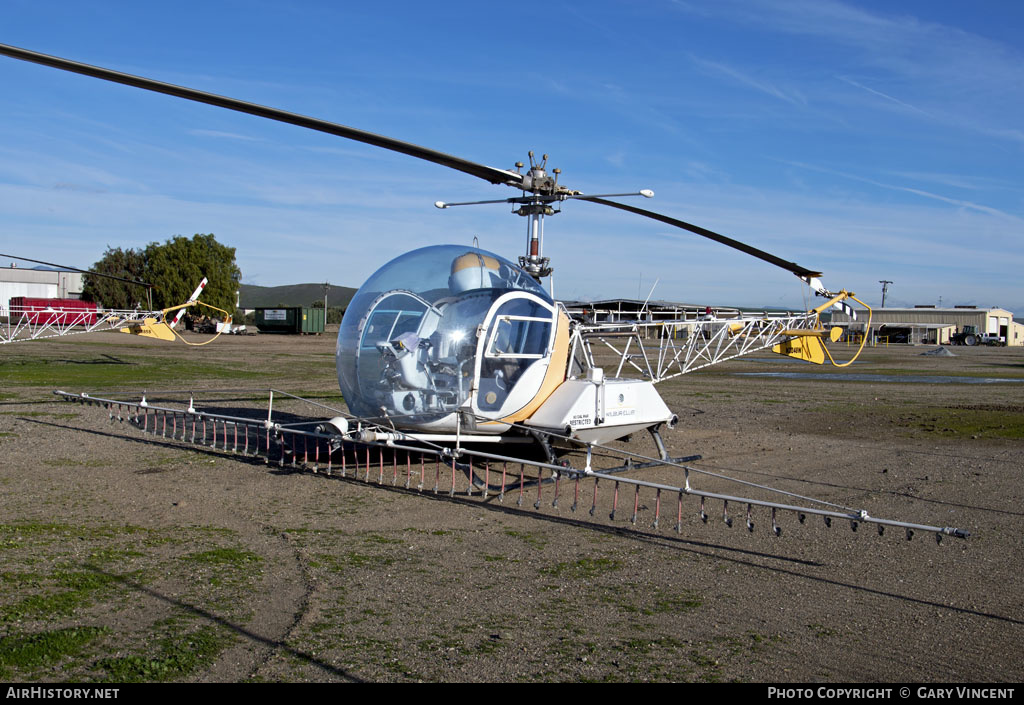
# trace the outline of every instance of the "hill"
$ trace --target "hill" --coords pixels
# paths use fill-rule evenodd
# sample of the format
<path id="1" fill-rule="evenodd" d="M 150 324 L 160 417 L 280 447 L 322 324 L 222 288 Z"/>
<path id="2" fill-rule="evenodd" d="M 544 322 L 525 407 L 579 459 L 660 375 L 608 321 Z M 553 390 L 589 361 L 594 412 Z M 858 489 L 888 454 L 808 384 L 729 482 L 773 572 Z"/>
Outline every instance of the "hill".
<path id="1" fill-rule="evenodd" d="M 241 308 L 246 309 L 281 306 L 288 307 L 309 307 L 315 302 L 322 302 L 324 298 L 324 283 L 306 283 L 302 284 L 268 287 L 245 284 L 239 285 Z M 329 308 L 346 308 L 357 289 L 349 287 L 335 286 L 331 285 L 327 294 Z"/>

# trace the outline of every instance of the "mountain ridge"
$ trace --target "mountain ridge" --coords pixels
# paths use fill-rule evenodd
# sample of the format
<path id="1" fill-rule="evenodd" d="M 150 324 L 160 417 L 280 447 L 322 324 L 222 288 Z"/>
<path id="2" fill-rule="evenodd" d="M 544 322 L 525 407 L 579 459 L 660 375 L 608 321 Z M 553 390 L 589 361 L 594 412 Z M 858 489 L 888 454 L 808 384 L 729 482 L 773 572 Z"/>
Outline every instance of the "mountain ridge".
<path id="1" fill-rule="evenodd" d="M 239 285 L 240 308 L 247 309 L 274 307 L 310 307 L 316 302 L 323 302 L 325 285 L 321 283 L 309 283 L 268 287 L 243 283 Z M 329 308 L 346 308 L 356 292 L 355 288 L 330 285 L 327 294 L 327 304 Z"/>

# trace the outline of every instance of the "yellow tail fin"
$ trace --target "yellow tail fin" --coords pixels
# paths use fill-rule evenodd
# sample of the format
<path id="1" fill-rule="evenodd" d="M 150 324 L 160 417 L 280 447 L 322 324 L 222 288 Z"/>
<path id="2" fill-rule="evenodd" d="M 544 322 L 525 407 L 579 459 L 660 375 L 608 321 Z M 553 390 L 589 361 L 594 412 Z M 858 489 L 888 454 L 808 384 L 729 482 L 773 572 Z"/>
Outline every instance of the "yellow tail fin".
<path id="1" fill-rule="evenodd" d="M 145 318 L 141 324 L 119 329 L 121 332 L 139 336 L 156 338 L 167 341 L 175 341 L 175 335 L 171 328 L 165 323 L 159 322 L 154 318 Z"/>
<path id="2" fill-rule="evenodd" d="M 784 330 L 783 334 L 796 336 L 791 339 L 773 347 L 773 352 L 816 364 L 823 364 L 825 359 L 825 351 L 819 339 L 827 336 L 835 343 L 842 334 L 842 328 L 834 327 L 829 330 L 823 329 L 810 330 L 806 329 Z"/>

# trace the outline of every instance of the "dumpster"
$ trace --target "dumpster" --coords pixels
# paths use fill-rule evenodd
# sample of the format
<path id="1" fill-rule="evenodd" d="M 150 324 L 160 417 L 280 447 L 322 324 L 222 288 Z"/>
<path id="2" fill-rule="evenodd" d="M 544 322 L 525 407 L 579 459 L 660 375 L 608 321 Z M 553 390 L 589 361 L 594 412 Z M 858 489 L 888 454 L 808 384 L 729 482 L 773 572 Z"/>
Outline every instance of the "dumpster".
<path id="1" fill-rule="evenodd" d="M 321 308 L 289 307 L 278 307 L 274 308 L 255 308 L 255 323 L 260 333 L 309 334 L 319 334 L 325 331 L 325 311 Z"/>

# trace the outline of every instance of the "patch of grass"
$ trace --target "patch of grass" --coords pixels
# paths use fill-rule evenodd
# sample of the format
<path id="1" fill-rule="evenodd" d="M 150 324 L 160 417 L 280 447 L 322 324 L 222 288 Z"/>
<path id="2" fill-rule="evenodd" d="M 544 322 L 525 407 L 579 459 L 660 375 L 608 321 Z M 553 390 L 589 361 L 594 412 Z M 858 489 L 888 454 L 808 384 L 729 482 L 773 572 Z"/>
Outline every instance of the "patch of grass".
<path id="1" fill-rule="evenodd" d="M 150 655 L 137 654 L 123 657 L 102 659 L 97 664 L 106 674 L 104 681 L 130 683 L 179 680 L 202 668 L 208 667 L 232 640 L 222 629 L 206 626 L 186 634 L 168 636 L 159 642 L 157 653 Z"/>
<path id="2" fill-rule="evenodd" d="M 122 561 L 131 558 L 140 558 L 146 556 L 142 552 L 127 548 L 108 547 L 95 550 L 89 554 L 90 561 L 101 564 L 108 564 Z"/>
<path id="3" fill-rule="evenodd" d="M 112 538 L 120 534 L 130 534 L 147 531 L 143 528 L 134 526 L 100 526 L 94 527 L 34 521 L 29 521 L 20 523 L 0 524 L 0 537 L 21 538 L 38 537 L 46 535 L 66 539 L 70 538 L 83 539 Z"/>
<path id="4" fill-rule="evenodd" d="M 10 571 L 0 572 L 0 583 L 16 586 L 39 586 L 46 580 L 46 576 L 42 573 Z"/>
<path id="5" fill-rule="evenodd" d="M 386 566 L 394 563 L 394 558 L 388 556 L 372 555 L 358 553 L 354 551 L 351 551 L 341 555 L 340 560 L 349 565 L 355 567 L 380 566 Z"/>
<path id="6" fill-rule="evenodd" d="M 338 555 L 322 554 L 315 557 L 331 572 L 342 573 L 350 568 L 377 567 L 388 566 L 395 562 L 394 557 L 359 553 L 352 550 Z"/>
<path id="7" fill-rule="evenodd" d="M 621 566 L 621 562 L 615 559 L 603 558 L 582 558 L 572 562 L 562 562 L 541 569 L 540 574 L 560 578 L 583 579 L 592 578 L 604 573 L 619 570 Z"/>
<path id="8" fill-rule="evenodd" d="M 195 577 L 200 578 L 208 585 L 214 588 L 238 587 L 255 578 L 261 573 L 261 564 L 263 559 L 253 552 L 232 548 L 221 547 L 205 551 L 189 553 L 179 559 L 202 567 Z M 231 609 L 233 605 L 233 597 L 220 592 L 207 596 L 210 606 L 219 609 Z"/>
<path id="9" fill-rule="evenodd" d="M 966 439 L 1024 439 L 1024 410 L 967 407 L 963 408 L 929 407 L 916 412 L 898 417 L 896 423 L 913 431 L 923 432 L 945 438 Z"/>
<path id="10" fill-rule="evenodd" d="M 31 675 L 35 671 L 46 666 L 55 666 L 64 659 L 79 654 L 86 645 L 100 637 L 108 634 L 110 630 L 104 627 L 75 627 L 40 632 L 32 634 L 8 636 L 0 639 L 0 678 L 7 680 L 12 679 L 12 669 L 17 669 L 19 676 Z"/>
<path id="11" fill-rule="evenodd" d="M 13 604 L 0 608 L 0 623 L 32 618 L 46 619 L 54 616 L 64 616 L 72 614 L 78 608 L 92 603 L 97 593 L 111 587 L 116 581 L 116 577 L 92 571 L 58 571 L 52 577 L 57 586 L 68 589 L 55 593 L 31 595 Z"/>
<path id="12" fill-rule="evenodd" d="M 233 548 L 219 548 L 206 551 L 187 554 L 181 560 L 214 565 L 227 565 L 239 567 L 262 562 L 262 558 L 254 553 Z"/>
<path id="13" fill-rule="evenodd" d="M 377 534 L 368 534 L 364 539 L 367 543 L 386 544 L 403 544 L 404 541 L 400 539 L 392 538 Z"/>
<path id="14" fill-rule="evenodd" d="M 679 613 L 692 611 L 702 606 L 703 601 L 697 594 L 687 591 L 681 594 L 666 596 L 660 596 L 653 604 L 650 609 L 650 613 L 654 614 L 661 613 Z"/>
<path id="15" fill-rule="evenodd" d="M 983 370 L 975 371 L 962 370 L 948 371 L 931 371 L 916 369 L 894 368 L 870 368 L 870 374 L 880 374 L 896 376 L 931 376 L 977 378 L 990 378 L 994 377 L 1008 379 L 1018 379 L 1024 377 L 1021 373 L 1014 371 L 1005 371 L 1001 369 L 996 375 L 990 367 L 986 366 Z"/>
<path id="16" fill-rule="evenodd" d="M 116 581 L 116 577 L 103 573 L 87 571 L 61 571 L 54 574 L 57 583 L 63 587 L 70 588 L 75 591 L 92 591 L 107 587 Z"/>
<path id="17" fill-rule="evenodd" d="M 79 417 L 80 413 L 39 412 L 41 411 L 26 412 L 8 411 L 3 411 L 0 415 L 37 418 L 38 417 L 44 417 L 62 420 L 74 419 Z"/>
<path id="18" fill-rule="evenodd" d="M 125 354 L 116 358 L 106 355 L 97 357 L 79 353 L 75 359 L 45 359 L 25 354 L 12 356 L 0 362 L 0 385 L 8 388 L 27 387 L 40 387 L 107 389 L 121 387 L 136 387 L 140 385 L 166 386 L 174 384 L 184 378 L 215 380 L 247 379 L 251 377 L 250 371 L 244 366 L 237 367 L 192 361 L 184 361 L 179 358 Z"/>
<path id="19" fill-rule="evenodd" d="M 522 541 L 532 548 L 540 550 L 544 549 L 548 543 L 548 539 L 544 535 L 539 532 L 520 532 L 512 530 L 506 530 L 504 534 L 518 539 Z"/>
<path id="20" fill-rule="evenodd" d="M 950 406 L 926 406 L 911 401 L 887 400 L 885 406 L 880 408 L 877 402 L 836 402 L 817 406 L 807 410 L 811 414 L 829 414 L 832 418 L 828 427 L 864 428 L 869 418 L 872 430 L 884 424 L 892 433 L 911 438 L 939 438 L 955 440 L 1024 440 L 1024 406 L 1017 404 L 985 404 Z M 828 432 L 828 428 L 817 428 L 818 432 Z M 813 431 L 816 427 L 812 424 L 808 427 Z"/>

